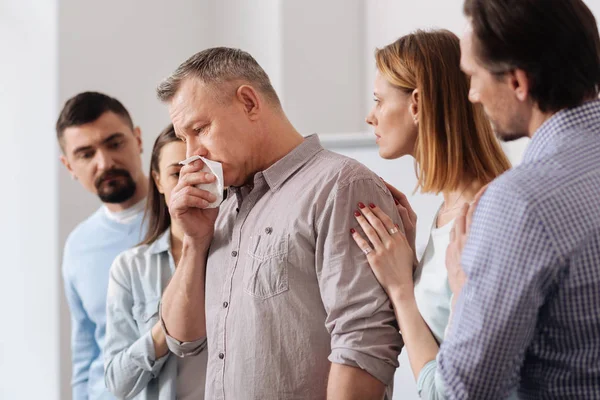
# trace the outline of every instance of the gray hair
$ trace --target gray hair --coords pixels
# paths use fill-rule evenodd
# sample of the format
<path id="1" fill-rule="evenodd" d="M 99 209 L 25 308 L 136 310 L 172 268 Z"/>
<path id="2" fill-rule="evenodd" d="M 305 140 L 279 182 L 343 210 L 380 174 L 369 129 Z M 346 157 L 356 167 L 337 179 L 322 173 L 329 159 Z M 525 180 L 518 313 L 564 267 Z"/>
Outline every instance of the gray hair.
<path id="1" fill-rule="evenodd" d="M 182 83 L 186 78 L 193 77 L 208 85 L 223 84 L 236 81 L 243 81 L 254 85 L 257 90 L 267 97 L 273 104 L 280 106 L 280 101 L 273 87 L 267 74 L 254 58 L 248 53 L 239 49 L 223 47 L 216 47 L 207 49 L 195 54 L 179 66 L 171 75 L 158 85 L 157 90 L 158 99 L 163 102 L 169 102 L 177 93 Z"/>

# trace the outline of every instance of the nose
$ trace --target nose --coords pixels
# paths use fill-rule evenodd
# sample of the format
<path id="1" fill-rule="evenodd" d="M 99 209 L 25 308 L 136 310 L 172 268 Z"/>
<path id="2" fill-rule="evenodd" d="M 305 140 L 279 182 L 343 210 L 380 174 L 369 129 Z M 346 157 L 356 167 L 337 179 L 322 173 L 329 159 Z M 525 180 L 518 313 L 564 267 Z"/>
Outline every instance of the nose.
<path id="1" fill-rule="evenodd" d="M 198 155 L 203 157 L 207 157 L 208 152 L 207 148 L 203 145 L 199 139 L 193 138 L 195 139 L 191 139 L 186 142 L 186 158 L 193 157 L 191 156 Z"/>
<path id="2" fill-rule="evenodd" d="M 99 149 L 96 153 L 96 157 L 97 165 L 98 169 L 102 171 L 108 170 L 114 167 L 114 161 L 108 152 L 105 151 L 101 149 Z"/>
<path id="3" fill-rule="evenodd" d="M 376 124 L 376 118 L 375 120 L 373 109 L 372 109 L 367 116 L 365 120 L 366 123 L 372 126 L 375 126 Z"/>

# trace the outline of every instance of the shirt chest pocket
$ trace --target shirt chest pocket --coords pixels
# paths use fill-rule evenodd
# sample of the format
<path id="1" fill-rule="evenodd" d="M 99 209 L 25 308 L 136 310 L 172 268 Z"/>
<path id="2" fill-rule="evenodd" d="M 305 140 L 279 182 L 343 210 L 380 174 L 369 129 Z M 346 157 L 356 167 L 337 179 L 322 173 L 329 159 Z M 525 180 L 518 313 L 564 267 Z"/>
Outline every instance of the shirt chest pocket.
<path id="1" fill-rule="evenodd" d="M 134 319 L 138 327 L 138 329 L 141 334 L 145 333 L 151 329 L 158 320 L 158 309 L 160 298 L 157 298 L 146 301 L 137 303 L 133 305 L 132 314 Z"/>
<path id="2" fill-rule="evenodd" d="M 244 270 L 244 288 L 245 292 L 256 298 L 265 299 L 281 294 L 289 289 L 288 272 L 289 234 L 281 235 L 262 234 L 251 236 L 247 252 L 247 261 Z"/>

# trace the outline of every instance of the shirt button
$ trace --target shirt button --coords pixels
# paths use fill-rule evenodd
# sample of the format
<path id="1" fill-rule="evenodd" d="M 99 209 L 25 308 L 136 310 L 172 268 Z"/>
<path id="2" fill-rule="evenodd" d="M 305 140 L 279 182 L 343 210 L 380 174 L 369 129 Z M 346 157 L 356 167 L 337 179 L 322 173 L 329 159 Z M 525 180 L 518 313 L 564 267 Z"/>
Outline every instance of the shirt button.
<path id="1" fill-rule="evenodd" d="M 237 257 L 238 253 L 237 251 L 232 251 L 231 255 L 233 256 L 231 257 Z"/>
<path id="2" fill-rule="evenodd" d="M 228 302 L 224 302 L 223 304 L 223 308 L 227 308 L 228 306 Z"/>
<path id="3" fill-rule="evenodd" d="M 225 356 L 224 353 L 219 353 L 218 357 L 220 358 L 218 359 L 222 359 L 220 360 L 224 359 Z"/>

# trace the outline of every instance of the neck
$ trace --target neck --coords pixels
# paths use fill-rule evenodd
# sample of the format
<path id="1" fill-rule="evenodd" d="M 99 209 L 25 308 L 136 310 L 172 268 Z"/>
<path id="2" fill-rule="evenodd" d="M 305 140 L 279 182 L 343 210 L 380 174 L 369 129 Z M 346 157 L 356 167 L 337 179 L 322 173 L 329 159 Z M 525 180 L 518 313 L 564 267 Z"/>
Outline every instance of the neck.
<path id="1" fill-rule="evenodd" d="M 172 223 L 170 229 L 171 247 L 171 251 L 176 266 L 177 265 L 181 256 L 183 241 L 184 234 L 182 230 L 176 225 Z"/>
<path id="2" fill-rule="evenodd" d="M 136 191 L 132 197 L 126 201 L 119 203 L 104 203 L 108 210 L 112 212 L 118 212 L 126 210 L 131 207 L 138 203 L 146 197 L 148 188 L 148 180 L 144 175 L 141 180 L 136 183 Z"/>
<path id="3" fill-rule="evenodd" d="M 555 112 L 544 112 L 540 111 L 536 106 L 532 112 L 530 120 L 529 119 L 528 134 L 529 138 L 532 138 L 535 132 L 538 130 L 541 125 L 555 114 Z"/>
<path id="4" fill-rule="evenodd" d="M 257 163 L 257 168 L 255 172 L 263 171 L 267 169 L 289 153 L 304 141 L 303 137 L 292 125 L 284 115 L 273 115 L 264 125 L 262 136 L 263 140 L 260 146 L 261 151 L 258 154 L 260 158 Z"/>
<path id="5" fill-rule="evenodd" d="M 463 203 L 472 201 L 475 196 L 483 185 L 479 182 L 474 180 L 468 182 L 461 185 L 455 190 L 447 191 L 443 192 L 444 202 L 446 209 L 452 209 L 453 207 L 457 207 L 462 206 Z"/>

